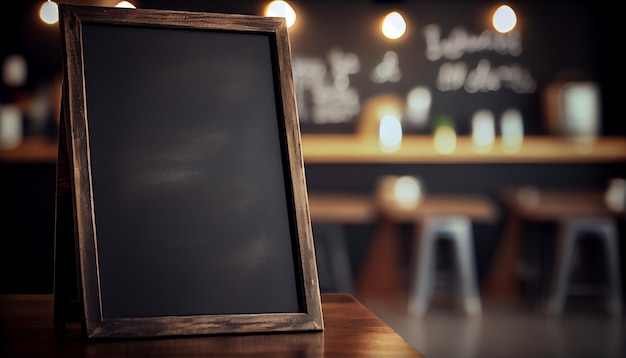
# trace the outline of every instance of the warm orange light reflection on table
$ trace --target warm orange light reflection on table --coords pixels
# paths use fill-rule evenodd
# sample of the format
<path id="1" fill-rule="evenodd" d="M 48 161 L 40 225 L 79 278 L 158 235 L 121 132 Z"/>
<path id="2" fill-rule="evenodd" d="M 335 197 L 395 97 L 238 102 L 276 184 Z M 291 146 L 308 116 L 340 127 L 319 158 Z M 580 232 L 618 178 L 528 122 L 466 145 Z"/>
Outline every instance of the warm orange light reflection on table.
<path id="1" fill-rule="evenodd" d="M 53 296 L 49 294 L 35 295 L 0 295 L 0 357 L 22 356 L 27 357 L 150 357 L 154 356 L 165 357 L 177 356 L 194 357 L 216 356 L 221 357 L 332 357 L 423 357 L 423 355 L 353 297 L 346 294 L 322 294 L 322 308 L 325 327 L 324 332 L 230 335 L 197 336 L 149 339 L 108 340 L 88 343 L 82 339 L 78 324 L 69 325 L 65 332 L 55 334 L 52 317 Z"/>

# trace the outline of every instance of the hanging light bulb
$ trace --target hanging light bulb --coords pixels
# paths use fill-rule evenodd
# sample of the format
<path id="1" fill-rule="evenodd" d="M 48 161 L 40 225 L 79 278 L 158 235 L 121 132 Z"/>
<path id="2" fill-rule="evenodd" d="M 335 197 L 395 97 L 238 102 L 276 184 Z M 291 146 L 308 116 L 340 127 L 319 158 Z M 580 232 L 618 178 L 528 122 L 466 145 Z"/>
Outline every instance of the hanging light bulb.
<path id="1" fill-rule="evenodd" d="M 117 8 L 127 8 L 136 9 L 136 6 L 133 4 L 127 1 L 120 1 L 114 6 Z"/>
<path id="2" fill-rule="evenodd" d="M 506 5 L 501 5 L 495 12 L 493 16 L 492 21 L 494 27 L 498 32 L 502 33 L 506 33 L 512 31 L 515 27 L 517 23 L 517 19 L 516 15 L 514 11 L 510 6 Z"/>
<path id="3" fill-rule="evenodd" d="M 397 39 L 403 36 L 407 28 L 406 23 L 403 17 L 400 13 L 396 11 L 392 11 L 385 16 L 382 21 L 381 26 L 382 33 L 389 39 Z"/>
<path id="4" fill-rule="evenodd" d="M 272 1 L 266 6 L 265 16 L 270 17 L 281 17 L 285 18 L 287 27 L 291 27 L 295 23 L 296 19 L 296 14 L 293 8 L 285 1 Z"/>
<path id="5" fill-rule="evenodd" d="M 59 19 L 58 6 L 56 2 L 48 0 L 42 4 L 39 13 L 41 20 L 47 24 L 53 24 L 57 23 Z"/>

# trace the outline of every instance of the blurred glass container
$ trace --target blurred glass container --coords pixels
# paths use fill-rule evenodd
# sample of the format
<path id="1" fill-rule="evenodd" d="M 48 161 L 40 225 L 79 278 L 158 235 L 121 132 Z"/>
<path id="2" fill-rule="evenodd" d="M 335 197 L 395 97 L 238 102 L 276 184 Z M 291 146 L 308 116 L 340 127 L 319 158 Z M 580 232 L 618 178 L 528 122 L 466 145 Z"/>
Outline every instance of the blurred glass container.
<path id="1" fill-rule="evenodd" d="M 0 149 L 12 149 L 19 146 L 23 138 L 23 127 L 22 112 L 18 105 L 11 104 L 7 105 L 0 105 Z"/>
<path id="2" fill-rule="evenodd" d="M 609 181 L 604 197 L 605 203 L 612 211 L 623 213 L 626 212 L 626 179 L 620 178 L 614 178 Z"/>
<path id="3" fill-rule="evenodd" d="M 601 95 L 599 86 L 596 82 L 590 81 L 565 81 L 563 82 L 555 82 L 547 85 L 544 94 L 544 113 L 548 131 L 552 134 L 583 142 L 593 142 L 600 133 L 601 128 Z"/>
<path id="4" fill-rule="evenodd" d="M 406 175 L 402 176 L 386 175 L 379 178 L 377 186 L 377 199 L 380 206 L 387 207 L 400 207 L 406 209 L 415 208 L 423 198 L 423 188 L 420 181 L 417 177 Z"/>

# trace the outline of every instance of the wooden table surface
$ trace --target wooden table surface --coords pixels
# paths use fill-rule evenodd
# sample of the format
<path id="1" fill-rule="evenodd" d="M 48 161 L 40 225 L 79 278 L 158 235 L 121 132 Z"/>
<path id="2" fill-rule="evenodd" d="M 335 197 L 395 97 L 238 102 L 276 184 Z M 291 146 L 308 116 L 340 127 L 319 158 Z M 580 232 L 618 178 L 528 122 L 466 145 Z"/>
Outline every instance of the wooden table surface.
<path id="1" fill-rule="evenodd" d="M 498 218 L 499 214 L 498 209 L 495 204 L 489 197 L 481 195 L 469 195 L 465 194 L 457 195 L 428 194 L 424 196 L 420 202 L 413 206 L 403 206 L 396 202 L 384 201 L 379 203 L 382 214 L 392 221 L 398 223 L 410 223 L 419 222 L 434 216 L 465 216 L 473 222 L 492 223 Z"/>
<path id="2" fill-rule="evenodd" d="M 498 209 L 493 201 L 487 197 L 479 195 L 452 195 L 430 194 L 424 196 L 420 202 L 412 206 L 403 206 L 395 202 L 378 200 L 374 195 L 362 194 L 353 194 L 309 193 L 310 216 L 313 223 L 367 224 L 372 224 L 382 215 L 397 223 L 410 223 L 433 216 L 444 215 L 463 215 L 476 222 L 494 222 L 499 214 Z"/>
<path id="3" fill-rule="evenodd" d="M 169 338 L 123 339 L 88 342 L 82 338 L 79 324 L 70 324 L 63 333 L 55 333 L 53 325 L 53 296 L 49 294 L 21 295 L 0 295 L 0 357 L 128 357 L 212 356 L 310 357 L 424 357 L 421 353 L 412 347 L 400 336 L 352 296 L 347 294 L 322 294 L 322 307 L 325 328 L 323 332 L 301 332 L 261 334 L 196 336 Z"/>
<path id="4" fill-rule="evenodd" d="M 312 223 L 335 224 L 369 224 L 375 221 L 377 214 L 377 209 L 373 197 L 365 194 L 309 193 L 309 199 L 310 215 Z"/>
<path id="5" fill-rule="evenodd" d="M 582 190 L 551 190 L 521 187 L 523 188 L 508 188 L 503 191 L 501 197 L 506 206 L 513 212 L 529 220 L 546 221 L 557 220 L 574 216 L 594 216 L 617 217 L 623 214 L 611 210 L 605 203 L 604 192 L 600 191 Z"/>
<path id="6" fill-rule="evenodd" d="M 468 217 L 472 222 L 490 224 L 495 222 L 500 214 L 497 206 L 489 197 L 478 195 L 454 195 L 426 194 L 416 205 L 404 206 L 392 200 L 385 200 L 374 194 L 316 193 L 309 193 L 310 216 L 313 224 L 374 224 L 376 229 L 356 281 L 357 290 L 362 297 L 375 299 L 380 297 L 393 298 L 407 294 L 402 284 L 403 270 L 400 257 L 402 249 L 396 239 L 399 224 L 418 224 L 429 217 L 445 215 L 458 215 Z M 389 197 L 388 193 L 382 197 Z"/>

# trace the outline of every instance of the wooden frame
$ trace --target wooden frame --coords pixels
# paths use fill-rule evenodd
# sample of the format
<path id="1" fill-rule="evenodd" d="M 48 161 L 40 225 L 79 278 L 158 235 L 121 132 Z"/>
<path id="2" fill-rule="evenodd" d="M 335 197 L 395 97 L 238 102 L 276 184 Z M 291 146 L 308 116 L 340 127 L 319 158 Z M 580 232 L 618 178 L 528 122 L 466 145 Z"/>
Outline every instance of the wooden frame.
<path id="1" fill-rule="evenodd" d="M 60 19 L 64 48 L 64 78 L 57 175 L 57 218 L 55 244 L 55 322 L 57 327 L 73 320 L 67 308 L 77 291 L 82 327 L 87 338 L 146 337 L 209 334 L 323 330 L 321 304 L 293 84 L 288 36 L 284 19 L 241 15 L 60 5 Z M 140 88 L 133 95 L 153 98 L 136 102 L 122 100 L 127 87 Z M 198 90 L 182 95 L 170 87 L 186 81 Z M 214 69 L 213 54 L 229 53 L 224 68 Z M 236 200 L 245 197 L 246 203 L 219 199 L 224 192 L 232 192 Z M 186 42 L 190 44 L 183 53 L 166 46 Z M 134 67 L 128 72 L 121 68 L 107 66 L 118 61 Z M 175 119 L 157 118 L 163 113 L 185 112 Z M 206 50 L 205 41 L 227 45 Z M 199 82 L 204 70 L 215 81 Z M 110 88 L 103 84 L 109 80 L 125 81 Z M 261 50 L 250 60 L 250 45 Z M 73 289 L 71 270 L 75 269 L 77 281 Z M 188 143 L 193 143 L 193 149 L 183 153 Z M 176 76 L 162 70 L 175 68 Z M 175 67 L 166 61 L 174 56 Z M 204 113 L 215 107 L 219 113 Z M 117 42 L 101 43 L 102 38 Z"/>

